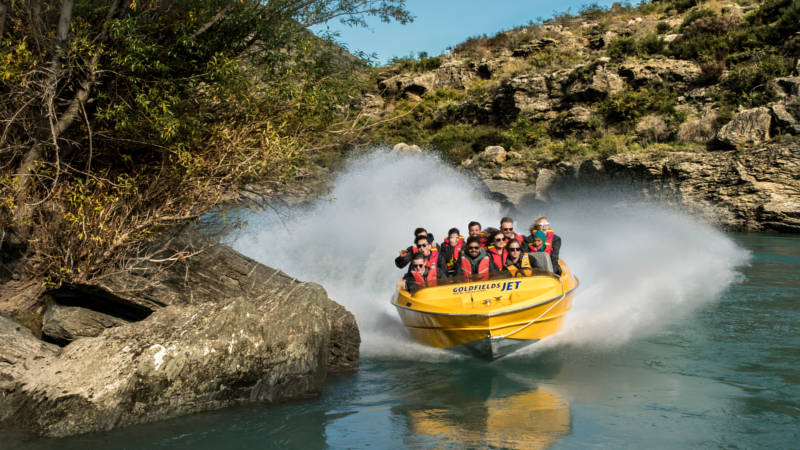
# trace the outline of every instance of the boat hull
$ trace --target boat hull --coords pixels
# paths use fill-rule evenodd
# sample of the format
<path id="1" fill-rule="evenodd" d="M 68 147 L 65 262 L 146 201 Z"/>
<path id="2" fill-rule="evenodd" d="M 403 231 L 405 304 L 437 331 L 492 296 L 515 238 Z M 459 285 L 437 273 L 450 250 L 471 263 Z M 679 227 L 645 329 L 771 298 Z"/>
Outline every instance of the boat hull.
<path id="1" fill-rule="evenodd" d="M 392 301 L 412 338 L 429 346 L 448 349 L 488 359 L 496 359 L 527 345 L 557 333 L 562 327 L 566 313 L 571 309 L 574 291 L 579 283 L 563 263 L 563 273 L 560 278 L 546 272 L 538 272 L 529 277 L 468 281 L 424 288 L 413 295 L 401 289 Z"/>

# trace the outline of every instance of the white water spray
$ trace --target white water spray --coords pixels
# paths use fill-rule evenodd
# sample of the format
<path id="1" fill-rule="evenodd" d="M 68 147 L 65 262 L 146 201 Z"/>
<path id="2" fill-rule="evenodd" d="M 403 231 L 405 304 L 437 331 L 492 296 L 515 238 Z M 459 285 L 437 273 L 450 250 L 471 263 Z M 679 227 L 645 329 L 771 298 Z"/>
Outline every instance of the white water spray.
<path id="1" fill-rule="evenodd" d="M 423 226 L 441 242 L 449 228 L 456 226 L 465 235 L 468 221 L 477 220 L 484 226 L 498 227 L 503 212 L 499 204 L 486 198 L 471 179 L 431 155 L 397 155 L 385 150 L 378 150 L 351 162 L 339 176 L 329 197 L 301 210 L 290 211 L 287 218 L 268 210 L 246 216 L 248 224 L 232 243 L 236 249 L 253 258 L 303 280 L 321 283 L 332 297 L 355 314 L 362 334 L 362 354 L 417 358 L 423 353 L 433 358 L 442 353 L 412 344 L 389 301 L 403 272 L 392 263 L 399 250 L 412 244 L 414 227 Z M 581 281 L 564 333 L 552 338 L 553 342 L 588 343 L 614 346 L 651 331 L 656 325 L 671 323 L 703 303 L 713 300 L 736 276 L 735 267 L 748 257 L 722 233 L 679 214 L 658 207 L 637 205 L 635 209 L 612 208 L 612 199 L 566 204 L 548 211 L 529 211 L 527 216 L 517 218 L 517 231 L 526 231 L 533 215 L 547 214 L 563 242 L 561 255 Z"/>

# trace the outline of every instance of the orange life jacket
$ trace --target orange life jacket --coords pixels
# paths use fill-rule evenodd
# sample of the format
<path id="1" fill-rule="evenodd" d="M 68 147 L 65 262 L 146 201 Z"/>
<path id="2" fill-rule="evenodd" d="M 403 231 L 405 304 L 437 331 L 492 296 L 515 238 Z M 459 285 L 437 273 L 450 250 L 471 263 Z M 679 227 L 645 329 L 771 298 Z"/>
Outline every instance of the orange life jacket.
<path id="1" fill-rule="evenodd" d="M 495 265 L 498 269 L 502 269 L 505 265 L 508 256 L 508 252 L 505 248 L 502 255 L 502 257 L 498 252 L 495 247 L 492 245 L 487 248 L 488 253 Z"/>
<path id="2" fill-rule="evenodd" d="M 455 268 L 456 263 L 460 260 L 461 255 L 461 251 L 465 242 L 464 236 L 459 236 L 457 243 L 453 249 L 453 253 L 452 258 L 447 261 L 446 264 L 448 270 Z M 441 245 L 443 248 L 450 246 L 449 239 L 444 241 Z"/>
<path id="3" fill-rule="evenodd" d="M 461 267 L 462 275 L 466 278 L 471 278 L 473 274 L 472 264 L 469 258 L 465 256 L 462 256 L 461 261 Z M 484 257 L 478 262 L 477 273 L 478 276 L 488 276 L 490 268 L 490 261 L 489 257 Z"/>

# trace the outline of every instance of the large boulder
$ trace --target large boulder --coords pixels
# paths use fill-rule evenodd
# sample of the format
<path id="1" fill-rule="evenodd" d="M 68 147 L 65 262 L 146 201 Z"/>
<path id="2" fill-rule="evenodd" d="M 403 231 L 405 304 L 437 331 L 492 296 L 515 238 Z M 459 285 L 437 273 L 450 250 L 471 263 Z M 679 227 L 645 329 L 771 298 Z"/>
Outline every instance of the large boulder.
<path id="1" fill-rule="evenodd" d="M 382 95 L 387 98 L 396 97 L 407 97 L 411 96 L 420 97 L 432 90 L 436 87 L 436 72 L 426 72 L 421 74 L 399 74 L 383 80 L 378 80 L 378 88 Z"/>
<path id="2" fill-rule="evenodd" d="M 725 125 L 721 128 L 717 134 L 717 139 L 721 142 L 731 146 L 758 145 L 770 140 L 771 115 L 770 110 L 765 107 L 759 107 L 742 111 L 738 113 Z"/>
<path id="3" fill-rule="evenodd" d="M 570 76 L 570 81 L 565 91 L 566 96 L 574 100 L 583 101 L 594 101 L 622 91 L 625 86 L 622 78 L 604 64 L 597 64 L 577 68 Z"/>
<path id="4" fill-rule="evenodd" d="M 776 123 L 779 127 L 787 131 L 792 134 L 800 134 L 800 121 L 791 112 L 784 103 L 773 103 L 770 108 Z"/>
<path id="5" fill-rule="evenodd" d="M 224 245 L 211 243 L 193 234 L 185 233 L 157 243 L 155 247 L 170 251 L 195 249 L 171 266 L 156 268 L 143 263 L 135 280 L 140 290 L 132 292 L 103 290 L 110 286 L 124 286 L 132 280 L 131 275 L 110 274 L 99 284 L 64 287 L 54 297 L 83 303 L 83 308 L 114 297 L 115 309 L 129 300 L 135 305 L 144 305 L 170 284 L 186 293 L 172 293 L 170 305 L 154 308 L 145 319 L 107 329 L 96 337 L 82 337 L 61 349 L 37 340 L 9 322 L 0 322 L 0 426 L 11 426 L 41 435 L 60 436 L 103 430 L 251 402 L 274 402 L 319 394 L 328 373 L 358 370 L 359 333 L 353 315 L 328 298 L 322 286 L 306 283 L 247 258 Z M 103 289 L 102 299 L 89 297 Z M 139 294 L 150 300 L 130 299 Z M 143 281 L 147 278 L 157 286 L 148 286 Z"/>
<path id="6" fill-rule="evenodd" d="M 126 324 L 127 321 L 113 316 L 85 308 L 65 306 L 55 304 L 48 306 L 43 318 L 42 334 L 53 342 L 66 344 L 82 337 L 92 337 L 97 336 L 107 329 Z"/>
<path id="7" fill-rule="evenodd" d="M 480 155 L 480 158 L 484 161 L 493 163 L 498 164 L 503 163 L 507 157 L 507 153 L 505 149 L 501 146 L 487 146 L 484 150 Z"/>

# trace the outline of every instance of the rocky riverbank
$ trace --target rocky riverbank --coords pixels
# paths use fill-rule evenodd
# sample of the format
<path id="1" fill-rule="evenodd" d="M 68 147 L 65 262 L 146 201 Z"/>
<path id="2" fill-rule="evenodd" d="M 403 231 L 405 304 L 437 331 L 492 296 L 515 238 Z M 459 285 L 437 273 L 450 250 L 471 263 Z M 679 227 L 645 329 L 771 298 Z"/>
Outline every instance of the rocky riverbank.
<path id="1" fill-rule="evenodd" d="M 14 302 L 16 317 L 30 327 L 0 316 L 0 425 L 47 436 L 66 436 L 148 422 L 245 403 L 270 403 L 316 395 L 323 389 L 327 373 L 357 371 L 360 339 L 354 316 L 329 298 L 320 285 L 302 282 L 248 258 L 223 245 L 213 243 L 189 232 L 166 238 L 133 257 L 125 270 L 102 277 L 90 284 L 65 286 L 48 292 L 35 283 L 0 302 L 6 313 Z"/>
<path id="2" fill-rule="evenodd" d="M 787 142 L 775 142 L 743 152 L 738 151 L 638 153 L 624 153 L 601 159 L 589 159 L 559 163 L 554 168 L 539 168 L 532 181 L 504 179 L 501 175 L 515 168 L 513 159 L 501 148 L 489 148 L 482 154 L 480 168 L 473 168 L 496 198 L 510 207 L 545 206 L 549 203 L 570 201 L 574 193 L 599 192 L 609 190 L 632 199 L 653 200 L 679 208 L 723 229 L 730 231 L 768 231 L 800 234 L 800 139 Z"/>

